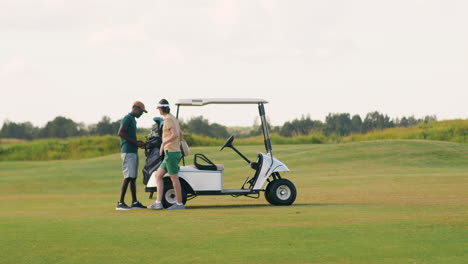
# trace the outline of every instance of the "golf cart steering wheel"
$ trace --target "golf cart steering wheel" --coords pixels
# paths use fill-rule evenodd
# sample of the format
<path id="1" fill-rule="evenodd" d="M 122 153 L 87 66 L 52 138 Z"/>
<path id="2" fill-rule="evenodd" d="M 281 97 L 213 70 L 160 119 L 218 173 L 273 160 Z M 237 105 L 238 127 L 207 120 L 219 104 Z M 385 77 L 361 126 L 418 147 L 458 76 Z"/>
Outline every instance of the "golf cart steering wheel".
<path id="1" fill-rule="evenodd" d="M 219 150 L 220 151 L 222 151 L 225 147 L 229 147 L 232 146 L 232 143 L 234 139 L 234 135 L 231 135 L 224 144 Z"/>

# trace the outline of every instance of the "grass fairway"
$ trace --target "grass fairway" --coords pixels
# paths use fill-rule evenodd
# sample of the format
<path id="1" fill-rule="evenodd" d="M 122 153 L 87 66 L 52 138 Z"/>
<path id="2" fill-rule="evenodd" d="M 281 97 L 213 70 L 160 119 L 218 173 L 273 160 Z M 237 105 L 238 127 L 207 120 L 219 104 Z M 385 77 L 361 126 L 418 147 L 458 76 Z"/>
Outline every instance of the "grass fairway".
<path id="1" fill-rule="evenodd" d="M 200 196 L 188 202 L 186 211 L 156 211 L 148 210 L 114 211 L 121 181 L 120 158 L 119 154 L 98 158 L 74 161 L 22 162 L 0 162 L 0 263 L 237 263 L 468 263 L 468 144 L 422 141 L 375 141 L 330 145 L 288 145 L 274 146 L 274 155 L 285 163 L 293 171 L 282 175 L 294 182 L 299 193 L 294 205 L 286 207 L 270 206 L 262 196 L 259 200 L 241 197 Z M 192 153 L 204 153 L 213 161 L 225 164 L 225 188 L 239 188 L 247 176 L 254 172 L 229 148 L 219 153 L 215 147 L 192 148 Z M 252 160 L 262 146 L 239 146 L 240 151 Z M 138 189 L 140 201 L 145 205 L 150 203 L 139 176 Z"/>

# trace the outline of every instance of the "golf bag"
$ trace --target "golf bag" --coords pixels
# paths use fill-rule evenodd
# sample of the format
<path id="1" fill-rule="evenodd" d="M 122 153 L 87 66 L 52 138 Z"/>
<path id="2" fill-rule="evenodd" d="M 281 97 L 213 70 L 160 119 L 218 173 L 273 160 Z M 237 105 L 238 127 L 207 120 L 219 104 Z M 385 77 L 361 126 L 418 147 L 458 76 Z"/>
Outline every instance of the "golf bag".
<path id="1" fill-rule="evenodd" d="M 150 198 L 152 198 L 154 192 L 156 192 L 156 187 L 146 187 L 147 184 L 153 173 L 158 169 L 164 158 L 164 153 L 161 157 L 160 153 L 160 149 L 162 142 L 162 132 L 163 120 L 158 117 L 152 118 L 155 122 L 150 133 L 147 137 L 145 148 L 145 157 L 146 155 L 145 165 L 142 171 L 143 175 L 143 183 L 145 186 L 145 192 L 150 192 Z"/>

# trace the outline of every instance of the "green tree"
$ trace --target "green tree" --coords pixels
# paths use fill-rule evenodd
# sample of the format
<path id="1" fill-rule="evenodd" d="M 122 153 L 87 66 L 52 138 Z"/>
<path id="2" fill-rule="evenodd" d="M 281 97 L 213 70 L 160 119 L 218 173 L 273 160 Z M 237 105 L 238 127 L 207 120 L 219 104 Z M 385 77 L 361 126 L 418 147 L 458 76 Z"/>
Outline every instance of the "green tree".
<path id="1" fill-rule="evenodd" d="M 205 119 L 201 116 L 197 116 L 199 117 L 194 117 L 189 120 L 186 125 L 187 128 L 190 134 L 191 133 L 201 135 L 206 135 L 209 128 L 209 125 L 208 120 Z"/>
<path id="2" fill-rule="evenodd" d="M 211 124 L 205 119 L 201 116 L 200 116 L 192 118 L 188 121 L 186 125 L 182 126 L 187 128 L 188 132 L 191 133 L 205 136 L 215 138 L 225 138 L 229 135 L 226 127 L 216 123 Z"/>
<path id="3" fill-rule="evenodd" d="M 419 124 L 422 120 L 418 119 L 416 119 L 413 115 L 409 117 L 408 118 L 408 126 L 411 126 Z"/>
<path id="4" fill-rule="evenodd" d="M 210 132 L 208 134 L 215 138 L 226 138 L 230 135 L 229 134 L 226 127 L 216 123 L 212 123 L 209 128 Z"/>
<path id="5" fill-rule="evenodd" d="M 39 133 L 39 129 L 40 128 L 33 126 L 31 122 L 17 123 L 6 120 L 3 125 L 1 130 L 0 131 L 0 137 L 3 138 L 9 138 L 26 139 L 30 140 L 38 137 Z"/>
<path id="6" fill-rule="evenodd" d="M 311 120 L 310 116 L 305 117 L 303 116 L 302 115 L 301 119 L 294 119 L 293 121 L 284 123 L 282 127 L 278 129 L 281 136 L 290 137 L 300 135 L 307 135 L 314 132 L 321 132 L 323 128 L 323 123 L 320 121 L 315 120 Z"/>
<path id="7" fill-rule="evenodd" d="M 409 122 L 408 118 L 404 117 L 400 120 L 399 125 L 399 126 L 403 127 L 407 127 L 409 126 Z"/>
<path id="8" fill-rule="evenodd" d="M 352 122 L 349 113 L 343 113 L 331 114 L 331 113 L 326 117 L 325 128 L 325 134 L 328 135 L 334 134 L 342 136 L 346 136 L 350 134 L 352 130 Z"/>
<path id="9" fill-rule="evenodd" d="M 95 135 L 116 135 L 120 125 L 120 120 L 113 122 L 112 123 L 110 117 L 106 116 L 103 116 L 103 117 L 100 122 L 99 122 L 94 126 L 90 129 L 90 134 Z"/>
<path id="10" fill-rule="evenodd" d="M 358 115 L 354 115 L 351 119 L 351 132 L 354 133 L 362 133 L 362 120 L 360 116 Z"/>
<path id="11" fill-rule="evenodd" d="M 424 117 L 424 122 L 430 122 L 437 121 L 437 119 L 436 115 L 428 115 Z"/>
<path id="12" fill-rule="evenodd" d="M 57 116 L 54 120 L 48 122 L 44 128 L 40 131 L 40 136 L 44 138 L 63 138 L 80 136 L 85 134 L 85 131 L 79 129 L 79 125 L 72 120 L 61 116 Z"/>
<path id="13" fill-rule="evenodd" d="M 393 121 L 386 115 L 381 114 L 377 111 L 373 111 L 375 112 L 368 113 L 365 118 L 363 124 L 363 132 L 365 133 L 374 130 L 381 130 L 386 128 L 390 128 L 395 126 Z"/>

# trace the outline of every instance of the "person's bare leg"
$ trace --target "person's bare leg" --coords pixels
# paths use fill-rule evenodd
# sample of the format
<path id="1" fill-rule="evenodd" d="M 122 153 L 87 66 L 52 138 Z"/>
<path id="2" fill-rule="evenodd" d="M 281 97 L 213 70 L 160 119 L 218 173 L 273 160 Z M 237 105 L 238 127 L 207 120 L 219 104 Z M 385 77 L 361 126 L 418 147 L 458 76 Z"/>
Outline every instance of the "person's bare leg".
<path id="1" fill-rule="evenodd" d="M 130 181 L 130 187 L 132 198 L 132 205 L 133 203 L 139 201 L 137 200 L 136 189 L 136 180 L 135 178 L 131 178 Z"/>
<path id="2" fill-rule="evenodd" d="M 124 200 L 128 186 L 129 182 L 130 182 L 130 178 L 124 178 L 122 182 L 121 191 L 120 202 L 124 203 Z"/>
<path id="3" fill-rule="evenodd" d="M 172 174 L 170 176 L 174 189 L 176 195 L 176 199 L 177 203 L 182 204 L 182 198 L 181 187 L 179 179 L 178 174 Z"/>
<path id="4" fill-rule="evenodd" d="M 166 172 L 164 169 L 160 168 L 158 168 L 156 172 L 155 178 L 156 178 L 157 193 L 157 197 L 156 201 L 157 201 L 161 202 L 163 197 L 164 189 L 164 185 L 163 178 L 166 173 Z"/>

